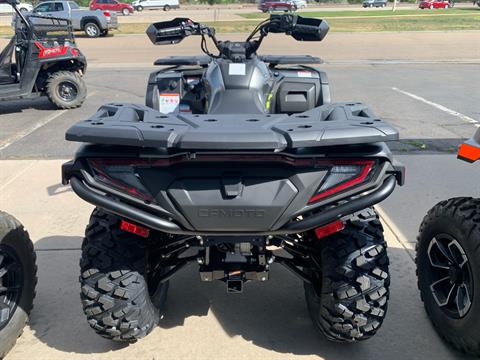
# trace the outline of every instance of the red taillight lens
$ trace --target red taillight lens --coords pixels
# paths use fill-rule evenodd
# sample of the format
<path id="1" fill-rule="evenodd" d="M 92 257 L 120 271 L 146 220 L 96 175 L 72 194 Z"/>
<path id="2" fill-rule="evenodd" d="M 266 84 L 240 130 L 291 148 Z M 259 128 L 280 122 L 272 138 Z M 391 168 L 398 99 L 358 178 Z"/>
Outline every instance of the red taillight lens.
<path id="1" fill-rule="evenodd" d="M 332 165 L 328 173 L 316 193 L 308 202 L 309 204 L 323 199 L 360 184 L 366 180 L 372 169 L 375 162 L 372 160 L 361 160 L 357 161 L 342 161 L 332 162 Z"/>
<path id="2" fill-rule="evenodd" d="M 336 233 L 342 231 L 345 227 L 345 223 L 341 220 L 337 220 L 333 222 L 318 228 L 314 230 L 318 240 L 328 236 Z"/>
<path id="3" fill-rule="evenodd" d="M 148 228 L 138 225 L 129 222 L 121 219 L 120 230 L 132 233 L 141 237 L 147 238 L 149 236 L 150 232 Z"/>
<path id="4" fill-rule="evenodd" d="M 89 163 L 93 171 L 94 178 L 95 180 L 113 188 L 145 201 L 152 201 L 153 197 L 149 193 L 140 180 L 136 172 L 136 166 L 143 164 L 142 160 L 137 163 L 135 161 L 123 160 L 95 159 L 90 159 Z"/>
<path id="5" fill-rule="evenodd" d="M 109 11 L 104 11 L 103 14 L 108 18 L 110 18 L 111 15 Z"/>

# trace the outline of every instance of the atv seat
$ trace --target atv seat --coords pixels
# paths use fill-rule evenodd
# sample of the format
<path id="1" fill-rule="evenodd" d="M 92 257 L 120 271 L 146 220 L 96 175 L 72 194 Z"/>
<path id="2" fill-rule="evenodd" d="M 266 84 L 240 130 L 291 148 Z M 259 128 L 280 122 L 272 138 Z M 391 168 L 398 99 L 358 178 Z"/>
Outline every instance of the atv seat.
<path id="1" fill-rule="evenodd" d="M 15 46 L 15 37 L 11 39 L 11 40 L 4 50 L 0 54 L 0 85 L 12 84 L 16 82 L 16 77 L 13 73 L 12 68 L 12 61 L 13 53 Z"/>

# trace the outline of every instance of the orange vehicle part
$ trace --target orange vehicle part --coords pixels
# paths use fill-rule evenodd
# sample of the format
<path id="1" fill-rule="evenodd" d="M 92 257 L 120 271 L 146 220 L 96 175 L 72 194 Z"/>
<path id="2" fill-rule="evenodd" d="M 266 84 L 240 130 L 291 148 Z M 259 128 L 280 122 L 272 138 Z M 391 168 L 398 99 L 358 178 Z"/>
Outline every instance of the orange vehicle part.
<path id="1" fill-rule="evenodd" d="M 458 153 L 458 158 L 469 162 L 474 162 L 478 160 L 480 160 L 480 147 L 475 146 L 467 143 L 463 143 L 460 147 Z"/>
<path id="2" fill-rule="evenodd" d="M 480 159 L 480 127 L 473 137 L 462 144 L 459 149 L 457 157 L 462 160 L 469 162 L 474 162 Z"/>

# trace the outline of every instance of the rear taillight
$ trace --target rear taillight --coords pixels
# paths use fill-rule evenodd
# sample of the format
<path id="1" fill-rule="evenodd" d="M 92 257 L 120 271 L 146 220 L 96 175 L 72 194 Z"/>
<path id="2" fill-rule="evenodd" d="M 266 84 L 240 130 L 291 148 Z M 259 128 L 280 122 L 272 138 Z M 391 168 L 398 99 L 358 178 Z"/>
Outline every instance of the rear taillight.
<path id="1" fill-rule="evenodd" d="M 374 160 L 360 160 L 356 161 L 332 161 L 328 173 L 315 194 L 311 198 L 308 202 L 310 204 L 361 184 L 365 182 L 370 174 L 375 162 Z"/>
<path id="2" fill-rule="evenodd" d="M 111 15 L 110 11 L 104 11 L 103 13 L 104 15 L 107 19 L 107 21 L 110 21 Z"/>
<path id="3" fill-rule="evenodd" d="M 153 198 L 141 182 L 136 172 L 136 163 L 131 161 L 125 160 L 93 159 L 89 159 L 89 163 L 93 171 L 94 179 L 103 184 L 118 190 L 127 194 L 145 201 L 152 201 Z"/>
<path id="4" fill-rule="evenodd" d="M 341 231 L 345 229 L 345 223 L 341 220 L 337 220 L 333 222 L 315 229 L 314 231 L 316 236 L 317 236 L 317 239 L 321 239 L 334 234 Z"/>
<path id="5" fill-rule="evenodd" d="M 150 231 L 148 228 L 129 222 L 125 220 L 121 220 L 120 229 L 127 232 L 132 233 L 141 237 L 148 238 Z"/>

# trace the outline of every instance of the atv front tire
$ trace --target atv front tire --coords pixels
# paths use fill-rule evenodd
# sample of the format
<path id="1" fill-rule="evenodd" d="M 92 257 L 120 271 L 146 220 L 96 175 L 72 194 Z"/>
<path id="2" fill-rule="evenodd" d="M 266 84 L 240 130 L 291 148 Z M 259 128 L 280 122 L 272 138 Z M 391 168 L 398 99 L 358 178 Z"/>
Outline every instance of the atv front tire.
<path id="1" fill-rule="evenodd" d="M 317 241 L 318 250 L 312 256 L 314 265 L 308 271 L 313 280 L 311 284 L 305 283 L 305 295 L 310 315 L 314 323 L 329 340 L 340 342 L 351 342 L 365 340 L 373 336 L 380 327 L 386 314 L 390 280 L 388 266 L 389 262 L 386 251 L 386 245 L 383 235 L 383 228 L 374 209 L 370 208 L 347 217 L 345 224 L 345 229 L 340 232 Z"/>
<path id="2" fill-rule="evenodd" d="M 480 199 L 464 198 L 455 198 L 439 203 L 430 210 L 421 224 L 418 238 L 416 262 L 417 266 L 418 284 L 426 311 L 437 332 L 448 343 L 460 351 L 480 356 Z"/>
<path id="3" fill-rule="evenodd" d="M 50 101 L 60 109 L 70 109 L 78 107 L 82 105 L 87 95 L 87 91 L 85 82 L 82 76 L 76 72 L 66 71 L 59 71 L 50 75 L 47 81 L 46 90 L 47 95 Z"/>
<path id="4" fill-rule="evenodd" d="M 33 300 L 35 296 L 35 286 L 37 282 L 36 271 L 36 255 L 27 232 L 24 230 L 22 225 L 13 217 L 3 212 L 0 212 L 0 358 L 1 360 L 14 345 L 17 339 L 21 334 L 29 316 L 30 312 L 33 307 Z"/>
<path id="5" fill-rule="evenodd" d="M 96 209 L 91 217 L 82 246 L 82 256 L 80 261 L 81 273 L 80 279 L 83 310 L 91 327 L 101 336 L 116 341 L 134 342 L 150 333 L 158 323 L 161 311 L 165 302 L 168 289 L 168 282 L 148 286 L 147 270 L 147 239 L 120 230 L 120 218 Z"/>

